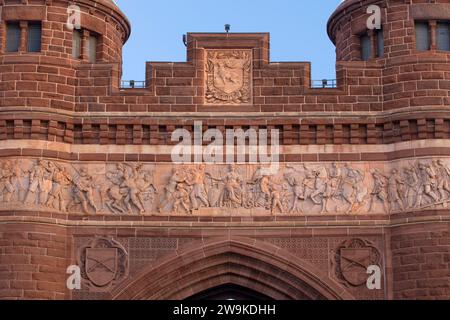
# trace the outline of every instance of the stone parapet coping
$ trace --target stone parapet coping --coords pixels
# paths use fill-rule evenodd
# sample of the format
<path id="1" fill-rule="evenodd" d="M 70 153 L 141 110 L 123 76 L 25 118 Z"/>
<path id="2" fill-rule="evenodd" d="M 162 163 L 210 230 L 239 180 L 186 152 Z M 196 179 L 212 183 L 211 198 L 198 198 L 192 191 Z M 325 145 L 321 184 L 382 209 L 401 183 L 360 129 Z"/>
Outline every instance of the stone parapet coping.
<path id="1" fill-rule="evenodd" d="M 89 154 L 93 153 L 97 154 L 157 154 L 170 155 L 174 147 L 167 145 L 85 145 L 72 144 L 61 142 L 54 142 L 38 140 L 4 140 L 0 142 L 0 150 L 17 150 L 21 149 L 34 150 L 52 150 L 60 152 L 79 154 Z M 429 140 L 422 140 L 408 141 L 377 145 L 370 144 L 352 145 L 348 144 L 342 145 L 298 145 L 288 146 L 284 145 L 280 146 L 280 153 L 283 154 L 301 155 L 306 154 L 312 154 L 353 153 L 372 153 L 376 152 L 383 153 L 393 152 L 405 150 L 440 148 L 444 149 L 450 145 L 450 139 L 431 139 Z M 428 156 L 428 154 L 421 155 L 417 154 L 410 154 L 415 158 Z M 337 158 L 332 160 L 340 160 Z"/>
<path id="2" fill-rule="evenodd" d="M 56 225 L 67 227 L 94 227 L 117 228 L 168 228 L 175 229 L 179 228 L 208 229 L 228 229 L 257 228 L 285 229 L 308 228 L 328 228 L 332 227 L 347 228 L 355 228 L 368 227 L 376 229 L 381 228 L 390 228 L 408 225 L 414 225 L 430 223 L 450 223 L 450 210 L 442 211 L 437 215 L 433 215 L 434 211 L 426 213 L 421 216 L 416 215 L 409 217 L 405 214 L 391 217 L 383 220 L 381 219 L 371 220 L 369 215 L 359 220 L 346 220 L 338 221 L 336 216 L 330 216 L 322 221 L 313 221 L 319 216 L 313 216 L 299 217 L 300 221 L 267 221 L 246 221 L 234 222 L 170 221 L 127 221 L 125 217 L 119 217 L 121 220 L 113 221 L 104 221 L 82 220 L 83 216 L 79 215 L 71 215 L 69 219 L 64 219 L 52 217 L 32 216 L 23 215 L 19 212 L 11 213 L 11 215 L 5 215 L 4 212 L 0 218 L 0 224 L 17 223 L 22 223 Z"/>
<path id="3" fill-rule="evenodd" d="M 15 115 L 32 113 L 37 114 L 41 113 L 47 116 L 54 114 L 77 118 L 88 117 L 93 118 L 97 117 L 104 118 L 129 117 L 152 118 L 178 118 L 183 117 L 195 119 L 202 118 L 236 118 L 240 119 L 245 118 L 264 118 L 268 117 L 285 118 L 299 117 L 304 118 L 331 118 L 345 117 L 350 118 L 373 117 L 383 117 L 398 116 L 402 115 L 410 117 L 414 113 L 426 112 L 428 114 L 438 112 L 450 112 L 450 107 L 444 106 L 427 106 L 400 108 L 391 110 L 379 111 L 356 111 L 310 112 L 218 112 L 144 112 L 81 112 L 39 107 L 22 107 L 2 107 L 0 114 L 14 113 Z"/>

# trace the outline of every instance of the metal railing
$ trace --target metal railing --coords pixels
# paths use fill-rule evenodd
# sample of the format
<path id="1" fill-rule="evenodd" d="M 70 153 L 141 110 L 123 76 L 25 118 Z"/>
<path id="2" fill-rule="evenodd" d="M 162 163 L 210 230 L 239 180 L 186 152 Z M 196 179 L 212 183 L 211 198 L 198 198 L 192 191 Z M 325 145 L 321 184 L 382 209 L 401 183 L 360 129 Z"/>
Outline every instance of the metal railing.
<path id="1" fill-rule="evenodd" d="M 123 89 L 139 89 L 146 88 L 146 81 L 125 80 L 124 79 L 123 81 L 122 79 L 120 88 Z"/>
<path id="2" fill-rule="evenodd" d="M 311 83 L 311 87 L 314 88 L 337 88 L 337 83 L 336 79 L 324 79 L 320 80 L 312 80 Z M 123 89 L 139 89 L 146 88 L 146 81 L 124 80 L 123 81 L 122 79 L 120 88 Z"/>
<path id="3" fill-rule="evenodd" d="M 321 89 L 330 88 L 337 88 L 337 80 L 335 79 L 324 79 L 320 80 L 312 80 L 311 85 L 312 88 L 323 88 Z"/>

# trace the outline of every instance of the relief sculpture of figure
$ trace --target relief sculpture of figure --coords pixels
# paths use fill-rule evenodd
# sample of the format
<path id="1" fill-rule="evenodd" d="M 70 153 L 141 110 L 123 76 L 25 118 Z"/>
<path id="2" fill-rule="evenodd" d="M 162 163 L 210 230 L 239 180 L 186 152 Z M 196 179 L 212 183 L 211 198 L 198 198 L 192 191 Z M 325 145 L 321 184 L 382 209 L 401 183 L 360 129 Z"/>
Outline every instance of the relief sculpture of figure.
<path id="1" fill-rule="evenodd" d="M 125 196 L 123 201 L 128 212 L 133 213 L 132 206 L 133 205 L 138 209 L 141 214 L 145 214 L 145 202 L 153 199 L 153 194 L 157 193 L 157 190 L 154 186 L 152 182 L 152 178 L 150 173 L 143 170 L 143 165 L 141 164 L 134 166 L 126 164 L 132 172 L 130 174 L 127 169 L 124 171 L 122 184 L 120 185 L 121 189 Z"/>
<path id="2" fill-rule="evenodd" d="M 208 201 L 210 205 L 210 207 L 215 208 L 220 207 L 220 203 L 219 202 L 223 189 L 223 185 L 221 180 L 216 180 L 213 178 L 213 174 L 209 173 L 210 172 L 205 172 L 205 180 L 207 184 L 207 189 Z M 249 202 L 251 203 L 252 199 L 250 197 Z"/>
<path id="3" fill-rule="evenodd" d="M 315 181 L 314 185 L 315 189 L 310 197 L 314 204 L 322 206 L 321 211 L 322 214 L 327 212 L 328 194 L 327 196 L 328 184 L 328 173 L 325 167 L 321 167 L 314 171 Z"/>
<path id="4" fill-rule="evenodd" d="M 107 179 L 111 182 L 111 186 L 107 189 L 106 194 L 109 199 L 105 200 L 106 205 L 113 213 L 120 214 L 125 214 L 126 212 L 124 201 L 125 195 L 126 190 L 122 190 L 121 186 L 124 180 L 124 177 L 126 173 L 126 169 L 123 164 L 120 163 L 116 165 L 116 169 L 112 171 L 106 173 Z"/>
<path id="5" fill-rule="evenodd" d="M 369 212 L 373 212 L 373 206 L 375 201 L 378 200 L 382 202 L 385 212 L 385 213 L 389 213 L 389 209 L 387 201 L 388 201 L 387 193 L 386 191 L 388 178 L 381 174 L 381 172 L 377 169 L 375 169 L 371 171 L 374 183 L 373 189 L 371 193 L 371 199 L 370 203 Z"/>
<path id="6" fill-rule="evenodd" d="M 60 210 L 60 211 L 65 212 L 67 211 L 67 207 L 65 201 L 64 192 L 67 187 L 69 187 L 72 181 L 72 178 L 63 165 L 55 164 L 55 169 L 53 173 L 52 179 L 53 183 L 53 187 L 49 195 L 46 205 L 49 207 Z M 55 205 L 55 201 L 56 200 L 58 205 Z"/>
<path id="7" fill-rule="evenodd" d="M 74 191 L 74 198 L 68 206 L 69 210 L 74 204 L 81 204 L 84 213 L 89 215 L 89 210 L 88 205 L 92 207 L 97 214 L 98 209 L 95 203 L 94 198 L 94 194 L 95 184 L 92 176 L 88 172 L 87 168 L 80 168 L 77 179 L 73 179 Z"/>
<path id="8" fill-rule="evenodd" d="M 13 196 L 15 195 L 15 201 L 22 202 L 22 201 L 26 195 L 29 186 L 25 182 L 25 178 L 29 172 L 25 170 L 24 171 L 23 166 L 21 160 L 12 162 L 8 161 L 6 162 L 8 167 L 12 169 L 13 175 L 10 180 L 10 183 L 14 186 Z"/>
<path id="9" fill-rule="evenodd" d="M 304 172 L 305 176 L 302 183 L 303 195 L 301 198 L 305 199 L 304 201 L 311 198 L 311 196 L 313 193 L 315 189 L 316 181 L 316 176 L 314 171 L 310 170 L 304 164 Z"/>
<path id="10" fill-rule="evenodd" d="M 448 168 L 443 160 L 438 160 L 436 161 L 435 162 L 435 168 L 437 184 L 437 189 L 440 196 L 440 200 L 444 205 L 447 208 L 448 196 L 450 192 L 450 169 Z"/>
<path id="11" fill-rule="evenodd" d="M 46 170 L 44 171 L 43 184 L 43 189 L 39 196 L 40 198 L 40 202 L 39 204 L 43 206 L 47 204 L 48 199 L 51 193 L 53 186 L 53 179 L 54 173 L 57 169 L 56 165 L 52 162 L 50 161 L 46 161 L 44 162 Z"/>
<path id="12" fill-rule="evenodd" d="M 284 177 L 288 183 L 292 188 L 294 198 L 290 213 L 304 213 L 300 205 L 305 199 L 304 185 L 302 177 L 299 171 L 298 171 L 292 166 L 287 166 L 287 168 L 292 170 L 291 172 L 285 173 Z"/>
<path id="13" fill-rule="evenodd" d="M 277 209 L 281 211 L 279 212 L 284 214 L 285 210 L 283 202 L 283 191 L 281 186 L 274 183 L 272 183 L 270 189 L 271 212 L 272 216 L 273 215 Z"/>
<path id="14" fill-rule="evenodd" d="M 53 176 L 54 166 L 50 162 L 43 160 L 38 160 L 36 164 L 29 172 L 29 183 L 28 192 L 25 199 L 25 203 L 30 204 L 36 204 L 45 205 L 47 201 L 47 198 L 52 188 L 53 184 L 51 177 Z"/>
<path id="15" fill-rule="evenodd" d="M 270 176 L 265 169 L 261 166 L 259 166 L 253 175 L 252 179 L 249 183 L 253 185 L 254 193 L 254 206 L 259 207 L 270 208 L 271 194 L 270 186 L 271 188 Z"/>
<path id="16" fill-rule="evenodd" d="M 433 201 L 433 205 L 439 201 L 439 199 L 434 190 L 436 186 L 436 179 L 435 174 L 431 167 L 425 163 L 421 162 L 419 165 L 419 170 L 420 186 L 416 204 L 416 207 L 420 208 L 424 205 L 423 201 L 425 195 Z"/>
<path id="17" fill-rule="evenodd" d="M 157 188 L 154 186 L 153 181 L 153 175 L 148 172 L 146 172 L 137 180 L 136 184 L 138 188 L 140 191 L 138 195 L 138 197 L 142 205 L 145 207 L 145 202 L 147 201 L 151 202 L 152 205 L 153 203 L 155 194 L 159 194 Z"/>
<path id="18" fill-rule="evenodd" d="M 194 210 L 199 210 L 200 206 L 200 202 L 205 207 L 209 207 L 210 205 L 207 192 L 205 186 L 205 176 L 206 164 L 202 164 L 195 168 L 191 169 L 189 172 L 187 181 L 186 181 L 189 186 L 192 186 L 192 190 L 190 194 L 190 201 L 192 205 Z"/>
<path id="19" fill-rule="evenodd" d="M 342 182 L 340 194 L 343 199 L 349 204 L 349 206 L 346 212 L 348 214 L 352 213 L 358 210 L 358 207 L 361 207 L 364 203 L 368 195 L 368 191 L 363 182 L 364 180 L 364 172 L 358 169 L 351 168 L 346 163 L 345 168 L 346 172 Z"/>
<path id="20" fill-rule="evenodd" d="M 389 178 L 388 183 L 388 197 L 390 205 L 390 212 L 393 212 L 395 209 L 397 205 L 401 211 L 404 211 L 404 203 L 402 197 L 404 193 L 402 190 L 405 183 L 396 169 L 393 169 Z"/>
<path id="21" fill-rule="evenodd" d="M 331 169 L 329 171 L 329 182 L 327 186 L 328 190 L 327 195 L 328 198 L 332 199 L 338 197 L 341 190 L 342 182 L 342 171 L 341 169 L 335 161 L 332 165 Z"/>
<path id="22" fill-rule="evenodd" d="M 184 169 L 184 167 L 174 167 L 172 171 L 172 175 L 167 186 L 165 188 L 165 193 L 163 198 L 159 206 L 158 207 L 158 211 L 161 213 L 167 207 L 171 204 L 173 205 L 175 198 L 174 199 L 174 194 L 177 190 L 177 186 L 180 184 L 185 182 L 187 178 L 186 173 Z"/>
<path id="23" fill-rule="evenodd" d="M 189 189 L 187 185 L 183 183 L 179 183 L 178 185 L 177 183 L 176 190 L 172 193 L 173 201 L 174 199 L 173 210 L 173 214 L 177 214 L 180 210 L 180 205 L 187 213 L 192 214 L 192 211 L 189 204 L 190 200 Z"/>
<path id="24" fill-rule="evenodd" d="M 258 204 L 257 201 L 260 195 L 258 188 L 254 183 L 250 182 L 243 184 L 242 193 L 242 197 L 243 201 L 242 203 L 242 207 L 246 209 L 250 209 L 262 206 Z"/>
<path id="25" fill-rule="evenodd" d="M 417 199 L 419 184 L 419 179 L 418 175 L 414 166 L 410 166 L 410 167 L 404 169 L 405 183 L 405 192 L 404 196 L 405 202 L 405 207 L 408 209 L 414 207 L 416 199 Z"/>
<path id="26" fill-rule="evenodd" d="M 230 172 L 226 174 L 224 178 L 225 188 L 223 193 L 221 197 L 222 203 L 222 207 L 227 206 L 236 208 L 241 206 L 242 202 L 242 189 L 241 185 L 243 181 L 242 177 L 240 175 L 236 170 L 235 164 L 230 164 Z"/>
<path id="27" fill-rule="evenodd" d="M 216 181 L 220 181 L 224 183 L 224 188 L 220 196 L 219 201 L 220 207 L 227 207 L 238 208 L 242 206 L 243 202 L 243 190 L 242 186 L 243 180 L 239 173 L 238 173 L 234 164 L 230 164 L 229 169 L 230 171 L 222 178 L 215 178 L 210 175 L 211 179 Z"/>
<path id="28" fill-rule="evenodd" d="M 0 193 L 3 197 L 3 202 L 7 203 L 12 201 L 12 198 L 16 190 L 14 186 L 14 180 L 16 176 L 13 166 L 10 161 L 5 161 L 4 163 L 0 164 Z"/>
<path id="29" fill-rule="evenodd" d="M 125 193 L 124 204 L 129 214 L 133 213 L 132 204 L 139 210 L 140 214 L 144 214 L 145 212 L 144 204 L 142 203 L 140 195 L 141 191 L 137 185 L 137 181 L 139 177 L 139 172 L 140 166 L 134 167 L 136 166 L 126 165 L 131 169 L 132 173 L 129 173 L 126 169 L 124 173 L 123 181 L 120 187 Z"/>

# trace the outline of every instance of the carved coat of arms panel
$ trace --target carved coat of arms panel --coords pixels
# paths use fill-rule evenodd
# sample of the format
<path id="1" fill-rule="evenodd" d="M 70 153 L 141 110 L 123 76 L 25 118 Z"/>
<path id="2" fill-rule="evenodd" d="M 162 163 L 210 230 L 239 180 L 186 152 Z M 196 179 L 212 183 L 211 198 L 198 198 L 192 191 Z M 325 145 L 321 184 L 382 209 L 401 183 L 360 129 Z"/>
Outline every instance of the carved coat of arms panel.
<path id="1" fill-rule="evenodd" d="M 205 104 L 233 104 L 237 105 L 242 104 L 252 104 L 252 50 L 237 50 L 207 50 L 206 57 L 205 75 L 206 81 Z"/>

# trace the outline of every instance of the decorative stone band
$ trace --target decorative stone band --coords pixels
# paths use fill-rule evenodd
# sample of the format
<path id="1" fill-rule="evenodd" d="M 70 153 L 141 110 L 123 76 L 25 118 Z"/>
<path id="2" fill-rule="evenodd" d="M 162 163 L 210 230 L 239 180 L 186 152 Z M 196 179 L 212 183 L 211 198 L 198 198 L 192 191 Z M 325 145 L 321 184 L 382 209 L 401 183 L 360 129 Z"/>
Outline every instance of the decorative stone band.
<path id="1" fill-rule="evenodd" d="M 271 174 L 261 165 L 177 165 L 165 163 L 142 163 L 66 162 L 44 159 L 23 158 L 19 159 L 3 159 L 0 163 L 0 190 L 2 211 L 43 211 L 93 215 L 126 215 L 243 217 L 322 215 L 386 215 L 394 213 L 434 210 L 446 210 L 450 200 L 450 158 L 407 159 L 389 162 L 299 163 L 280 164 L 278 172 Z"/>
<path id="2" fill-rule="evenodd" d="M 162 145 L 158 146 L 150 145 L 75 145 L 67 143 L 29 140 L 5 140 L 0 142 L 0 157 L 42 157 L 56 160 L 79 161 L 122 162 L 128 161 L 135 162 L 164 163 L 172 163 L 171 153 L 175 146 Z M 368 144 L 358 145 L 312 145 L 280 146 L 279 161 L 284 163 L 307 162 L 352 161 L 389 161 L 405 159 L 416 157 L 450 157 L 450 139 L 433 139 L 431 140 L 420 140 L 411 142 L 407 141 L 383 145 L 372 145 Z"/>
<path id="3" fill-rule="evenodd" d="M 95 153 L 100 154 L 171 154 L 174 145 L 113 145 L 80 145 L 61 142 L 19 139 L 21 140 L 4 140 L 0 141 L 0 156 L 8 156 L 4 150 L 12 150 L 16 149 L 21 150 L 29 149 L 40 150 L 56 153 L 57 152 L 71 154 L 91 154 Z M 322 154 L 360 154 L 381 153 L 404 152 L 410 150 L 414 150 L 427 149 L 438 148 L 445 151 L 450 145 L 450 139 L 431 139 L 427 140 L 408 141 L 379 145 L 366 144 L 354 145 L 345 144 L 341 145 L 318 145 L 314 144 L 308 145 L 304 145 L 280 146 L 280 152 L 287 155 Z M 426 152 L 418 154 L 414 153 L 409 156 L 426 156 Z"/>
<path id="4" fill-rule="evenodd" d="M 225 135 L 227 129 L 242 129 L 246 131 L 250 128 L 257 131 L 277 129 L 280 133 L 282 145 L 325 145 L 334 144 L 338 145 L 389 144 L 399 142 L 450 138 L 450 117 L 448 108 L 428 106 L 381 112 L 360 112 L 356 113 L 344 112 L 326 112 L 319 115 L 315 112 L 276 112 L 274 108 L 269 112 L 250 112 L 251 106 L 242 104 L 241 106 L 234 105 L 233 108 L 244 108 L 218 114 L 211 112 L 148 112 L 144 115 L 136 112 L 110 113 L 91 112 L 87 113 L 60 112 L 47 108 L 34 107 L 29 109 L 3 106 L 0 111 L 0 140 L 20 140 L 25 139 L 51 141 L 59 141 L 67 143 L 88 145 L 92 144 L 103 145 L 159 145 L 171 144 L 170 137 L 171 133 L 181 126 L 189 132 L 194 132 L 194 122 L 201 121 L 205 130 L 213 128 Z M 220 112 L 227 106 L 220 105 L 208 106 Z"/>

